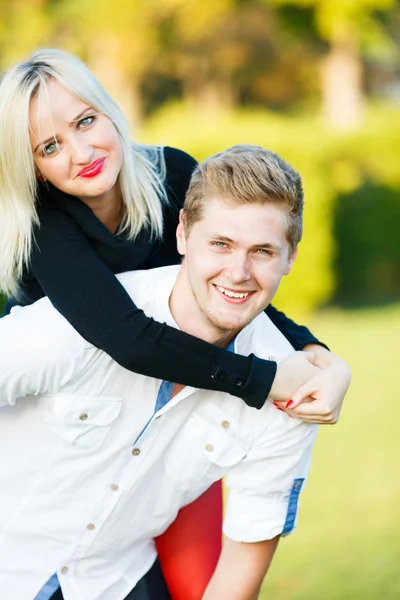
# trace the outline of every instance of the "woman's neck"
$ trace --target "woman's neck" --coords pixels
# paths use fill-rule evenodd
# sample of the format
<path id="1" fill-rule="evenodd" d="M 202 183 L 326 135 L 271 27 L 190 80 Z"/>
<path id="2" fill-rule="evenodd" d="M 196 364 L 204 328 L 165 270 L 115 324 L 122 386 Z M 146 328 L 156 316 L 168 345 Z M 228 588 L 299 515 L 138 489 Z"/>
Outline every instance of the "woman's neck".
<path id="1" fill-rule="evenodd" d="M 109 195 L 93 198 L 81 198 L 81 200 L 91 208 L 95 215 L 112 234 L 114 234 L 122 220 L 124 211 L 123 203 L 121 194 L 112 190 Z"/>

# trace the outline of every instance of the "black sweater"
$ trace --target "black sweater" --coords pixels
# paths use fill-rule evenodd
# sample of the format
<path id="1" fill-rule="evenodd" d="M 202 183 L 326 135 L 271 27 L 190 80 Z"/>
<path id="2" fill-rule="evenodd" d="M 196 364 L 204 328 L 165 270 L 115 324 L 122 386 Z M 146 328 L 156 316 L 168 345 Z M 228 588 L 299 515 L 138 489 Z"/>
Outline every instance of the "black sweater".
<path id="1" fill-rule="evenodd" d="M 138 269 L 144 269 L 180 263 L 175 235 L 179 211 L 182 207 L 191 174 L 196 165 L 195 160 L 184 152 L 166 147 L 164 151 L 167 170 L 166 186 L 170 203 L 164 210 L 164 234 L 163 241 L 151 242 L 147 232 L 143 231 L 133 242 L 120 235 L 113 235 L 97 218 L 89 207 L 76 198 L 64 194 L 52 187 L 41 186 L 38 202 L 40 226 L 35 232 L 35 241 L 29 271 L 23 278 L 19 304 L 29 304 L 46 295 L 63 315 L 84 338 L 107 353 L 122 366 L 134 372 L 199 388 L 227 392 L 241 398 L 249 405 L 260 408 L 268 395 L 276 372 L 276 362 L 259 359 L 253 355 L 246 357 L 231 353 L 147 317 L 140 308 L 135 306 L 125 290 L 114 276 L 115 273 Z M 296 349 L 302 349 L 306 344 L 318 342 L 306 328 L 298 326 L 271 306 L 265 311 L 275 324 Z"/>

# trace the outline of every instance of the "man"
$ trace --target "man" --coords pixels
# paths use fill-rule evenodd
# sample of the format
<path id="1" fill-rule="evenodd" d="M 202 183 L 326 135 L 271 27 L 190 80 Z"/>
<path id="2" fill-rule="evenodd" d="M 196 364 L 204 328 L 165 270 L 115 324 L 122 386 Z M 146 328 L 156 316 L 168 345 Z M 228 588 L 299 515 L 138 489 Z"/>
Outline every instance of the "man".
<path id="1" fill-rule="evenodd" d="M 64 600 L 123 600 L 154 567 L 156 553 L 152 539 L 166 529 L 181 508 L 202 494 L 212 483 L 226 474 L 230 491 L 224 524 L 225 543 L 217 569 L 204 595 L 204 600 L 251 600 L 256 597 L 281 535 L 289 534 L 295 526 L 298 497 L 309 468 L 316 427 L 289 417 L 269 402 L 258 412 L 229 395 L 170 384 L 128 372 L 78 335 L 45 298 L 30 307 L 16 308 L 0 322 L 0 406 L 0 451 L 3 458 L 0 470 L 0 587 L 5 599 L 30 600 L 49 582 L 60 582 Z M 283 275 L 290 273 L 302 231 L 303 194 L 299 175 L 277 155 L 258 147 L 239 146 L 207 160 L 194 174 L 177 233 L 178 249 L 184 258 L 182 266 L 122 274 L 120 280 L 134 300 L 149 315 L 213 343 L 244 354 L 254 353 L 261 357 L 275 356 L 279 362 L 294 350 L 262 311 L 276 292 Z M 317 369 L 301 357 L 308 377 Z"/>

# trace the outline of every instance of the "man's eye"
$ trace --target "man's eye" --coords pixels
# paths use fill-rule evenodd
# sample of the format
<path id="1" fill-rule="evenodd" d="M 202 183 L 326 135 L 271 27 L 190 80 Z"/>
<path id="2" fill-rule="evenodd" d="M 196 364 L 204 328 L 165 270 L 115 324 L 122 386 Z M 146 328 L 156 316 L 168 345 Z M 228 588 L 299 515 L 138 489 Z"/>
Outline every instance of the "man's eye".
<path id="1" fill-rule="evenodd" d="M 90 126 L 96 120 L 96 116 L 94 115 L 89 115 L 80 120 L 77 125 L 78 128 L 85 128 Z"/>
<path id="2" fill-rule="evenodd" d="M 55 154 L 59 149 L 59 147 L 58 142 L 52 142 L 44 147 L 42 150 L 42 154 L 45 156 L 49 156 Z"/>
<path id="3" fill-rule="evenodd" d="M 257 253 L 261 255 L 267 255 L 267 256 L 271 254 L 271 252 L 269 250 L 260 248 L 260 249 L 257 250 Z"/>
<path id="4" fill-rule="evenodd" d="M 219 248 L 224 248 L 226 247 L 226 243 L 219 241 L 214 241 L 213 240 L 212 245 Z"/>

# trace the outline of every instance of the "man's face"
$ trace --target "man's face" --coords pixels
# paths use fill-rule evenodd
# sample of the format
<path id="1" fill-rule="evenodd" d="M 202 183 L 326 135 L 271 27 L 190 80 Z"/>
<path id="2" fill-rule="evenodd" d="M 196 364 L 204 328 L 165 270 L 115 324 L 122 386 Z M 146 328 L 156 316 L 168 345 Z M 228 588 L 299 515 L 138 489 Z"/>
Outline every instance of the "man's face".
<path id="1" fill-rule="evenodd" d="M 210 335 L 200 334 L 207 331 L 217 338 L 231 339 L 270 303 L 280 283 L 282 276 L 289 273 L 296 254 L 290 252 L 290 246 L 286 236 L 286 213 L 274 205 L 261 203 L 238 205 L 226 199 L 213 198 L 204 202 L 202 219 L 192 226 L 186 237 L 182 217 L 177 231 L 178 249 L 184 257 L 180 276 L 179 291 L 185 303 L 183 309 L 186 315 L 196 321 L 196 335 L 210 340 Z"/>

